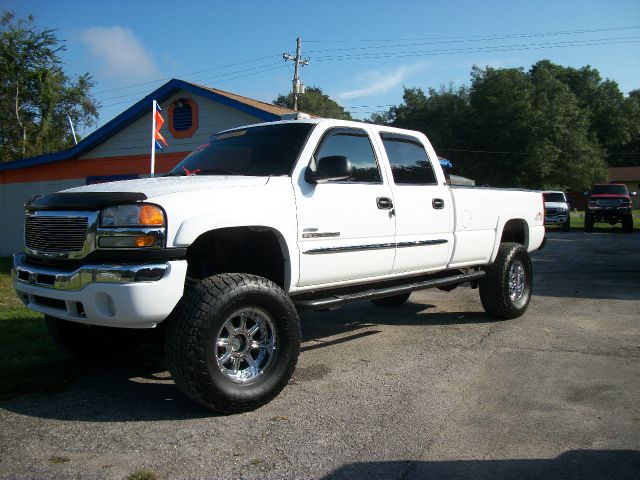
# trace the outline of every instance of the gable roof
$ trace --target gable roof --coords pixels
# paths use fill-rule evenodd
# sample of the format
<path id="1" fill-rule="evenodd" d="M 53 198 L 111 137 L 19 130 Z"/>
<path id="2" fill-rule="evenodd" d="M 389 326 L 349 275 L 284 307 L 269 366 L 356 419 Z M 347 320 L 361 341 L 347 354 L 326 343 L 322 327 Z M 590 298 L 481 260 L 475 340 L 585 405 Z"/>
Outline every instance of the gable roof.
<path id="1" fill-rule="evenodd" d="M 241 111 L 265 121 L 273 121 L 280 120 L 283 115 L 295 114 L 294 110 L 283 108 L 243 96 L 177 79 L 172 79 L 93 132 L 73 147 L 63 151 L 51 153 L 0 164 L 0 171 L 11 170 L 45 164 L 75 158 L 93 149 L 107 140 L 116 133 L 145 115 L 151 113 L 153 98 L 160 103 L 169 98 L 177 91 L 184 90 Z"/>

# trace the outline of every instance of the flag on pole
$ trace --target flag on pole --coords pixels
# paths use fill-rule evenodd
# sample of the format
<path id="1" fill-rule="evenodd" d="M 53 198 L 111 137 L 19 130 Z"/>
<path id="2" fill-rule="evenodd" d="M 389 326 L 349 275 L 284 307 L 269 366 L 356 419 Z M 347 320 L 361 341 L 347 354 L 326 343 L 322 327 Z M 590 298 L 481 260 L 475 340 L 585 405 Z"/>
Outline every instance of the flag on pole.
<path id="1" fill-rule="evenodd" d="M 156 147 L 163 151 L 163 145 L 168 146 L 166 141 L 160 132 L 160 130 L 164 123 L 164 120 L 161 114 L 161 109 L 157 101 L 153 99 L 152 106 L 152 134 L 150 166 L 150 174 L 153 178 L 155 174 L 155 155 Z"/>
<path id="2" fill-rule="evenodd" d="M 159 104 L 155 101 L 155 110 L 154 114 L 155 118 L 155 127 L 154 140 L 158 149 L 162 150 L 163 148 L 160 142 L 165 146 L 169 146 L 163 136 L 160 132 L 160 130 L 164 124 L 164 120 L 161 114 L 161 108 Z"/>

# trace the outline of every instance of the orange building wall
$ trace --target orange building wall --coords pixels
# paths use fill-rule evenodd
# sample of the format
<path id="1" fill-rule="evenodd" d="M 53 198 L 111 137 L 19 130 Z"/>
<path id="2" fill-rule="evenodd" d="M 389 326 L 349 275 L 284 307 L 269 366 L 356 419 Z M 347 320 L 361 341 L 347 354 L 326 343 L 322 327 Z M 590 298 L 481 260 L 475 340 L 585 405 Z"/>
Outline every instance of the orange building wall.
<path id="1" fill-rule="evenodd" d="M 125 175 L 129 174 L 148 175 L 150 171 L 150 162 L 149 155 L 132 155 L 134 156 L 108 157 L 93 159 L 73 159 L 19 169 L 0 172 L 0 184 L 77 179 L 94 176 Z M 183 159 L 190 152 L 177 152 L 165 154 L 156 154 L 156 160 L 155 171 L 159 174 L 166 173 Z"/>

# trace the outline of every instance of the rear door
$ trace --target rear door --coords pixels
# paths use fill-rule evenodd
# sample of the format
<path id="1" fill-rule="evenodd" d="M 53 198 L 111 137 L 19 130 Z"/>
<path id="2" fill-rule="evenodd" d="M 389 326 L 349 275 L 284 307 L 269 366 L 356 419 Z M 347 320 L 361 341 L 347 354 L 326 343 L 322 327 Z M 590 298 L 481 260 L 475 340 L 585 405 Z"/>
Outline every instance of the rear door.
<path id="1" fill-rule="evenodd" d="M 393 183 L 394 209 L 396 220 L 396 236 L 397 248 L 392 273 L 405 273 L 441 269 L 446 267 L 453 247 L 453 206 L 449 188 L 442 182 L 438 182 L 432 162 L 439 160 L 430 158 L 424 145 L 420 139 L 409 135 L 381 131 L 380 137 L 390 165 Z"/>

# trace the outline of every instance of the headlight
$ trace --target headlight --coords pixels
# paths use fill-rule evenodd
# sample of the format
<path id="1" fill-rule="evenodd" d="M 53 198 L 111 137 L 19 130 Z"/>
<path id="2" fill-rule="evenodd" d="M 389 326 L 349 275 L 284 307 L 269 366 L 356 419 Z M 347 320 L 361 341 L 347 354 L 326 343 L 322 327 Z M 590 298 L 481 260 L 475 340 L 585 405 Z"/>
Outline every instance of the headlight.
<path id="1" fill-rule="evenodd" d="M 101 214 L 100 227 L 97 231 L 97 244 L 99 248 L 113 249 L 122 248 L 131 249 L 135 248 L 154 249 L 163 248 L 166 236 L 166 222 L 163 210 L 157 206 L 149 204 L 133 204 L 116 206 L 105 208 Z"/>
<path id="2" fill-rule="evenodd" d="M 149 226 L 151 227 L 164 226 L 165 220 L 163 211 L 158 206 L 147 204 L 140 204 L 138 205 L 123 205 L 105 208 L 102 212 L 101 219 L 101 226 L 106 227 L 138 227 Z"/>

